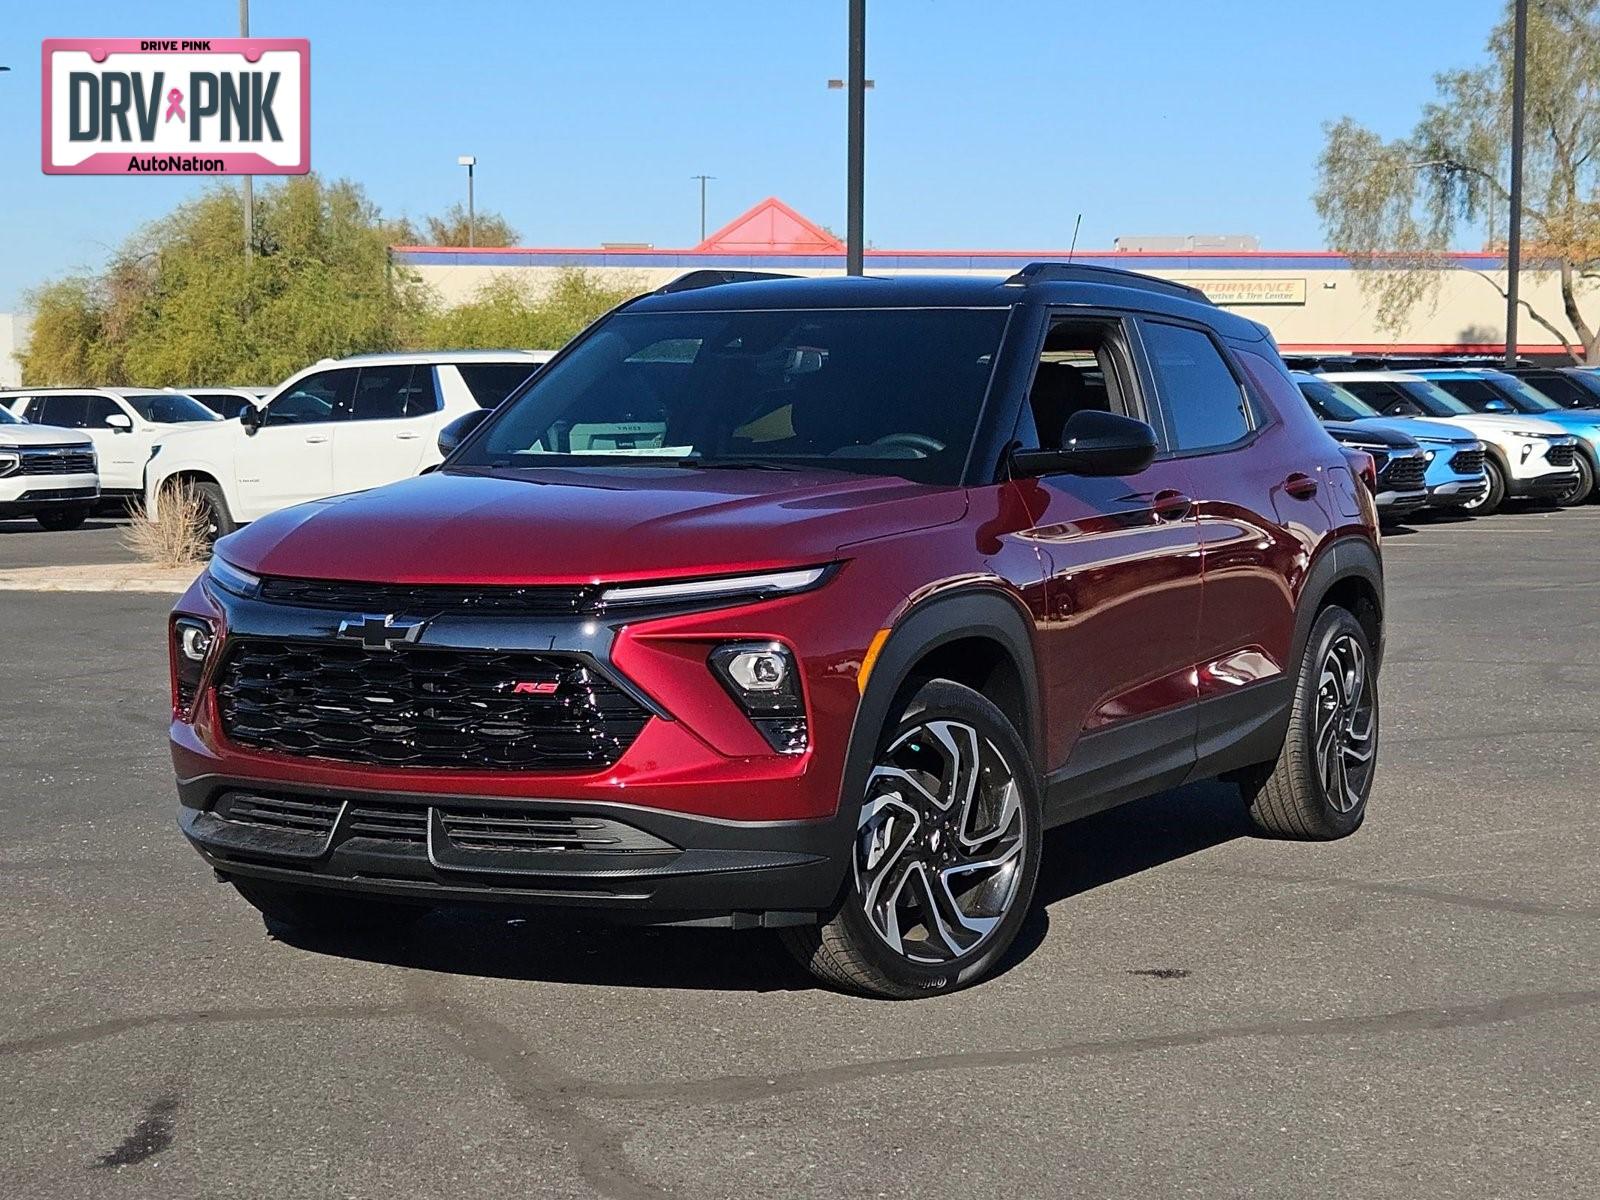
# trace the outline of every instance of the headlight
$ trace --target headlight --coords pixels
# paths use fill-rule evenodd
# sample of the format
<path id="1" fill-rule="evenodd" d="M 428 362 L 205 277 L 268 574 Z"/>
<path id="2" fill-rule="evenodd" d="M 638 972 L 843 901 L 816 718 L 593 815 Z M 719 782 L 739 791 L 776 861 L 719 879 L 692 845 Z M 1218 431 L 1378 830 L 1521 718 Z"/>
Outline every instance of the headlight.
<path id="1" fill-rule="evenodd" d="M 172 700 L 175 713 L 186 720 L 191 715 L 196 702 L 207 662 L 215 646 L 215 627 L 206 619 L 189 616 L 178 616 L 171 623 L 171 649 L 173 696 Z"/>
<path id="2" fill-rule="evenodd" d="M 773 749 L 781 754 L 796 755 L 804 752 L 808 744 L 808 730 L 795 661 L 787 647 L 775 642 L 728 643 L 713 650 L 709 660 L 713 671 Z"/>
<path id="3" fill-rule="evenodd" d="M 658 584 L 625 584 L 606 588 L 600 595 L 601 602 L 608 606 L 714 600 L 748 597 L 753 599 L 802 592 L 822 583 L 831 569 L 827 566 L 806 569 L 735 576 L 724 576 Z"/>
<path id="4" fill-rule="evenodd" d="M 1510 432 L 1513 437 L 1543 441 L 1549 436 L 1543 433 L 1524 431 L 1512 430 Z"/>
<path id="5" fill-rule="evenodd" d="M 207 569 L 207 578 L 223 590 L 239 596 L 248 598 L 254 596 L 258 592 L 261 582 L 259 577 L 234 566 L 214 553 Z"/>
<path id="6" fill-rule="evenodd" d="M 21 458 L 18 448 L 13 445 L 0 445 L 0 478 L 9 475 L 16 471 L 20 465 Z"/>

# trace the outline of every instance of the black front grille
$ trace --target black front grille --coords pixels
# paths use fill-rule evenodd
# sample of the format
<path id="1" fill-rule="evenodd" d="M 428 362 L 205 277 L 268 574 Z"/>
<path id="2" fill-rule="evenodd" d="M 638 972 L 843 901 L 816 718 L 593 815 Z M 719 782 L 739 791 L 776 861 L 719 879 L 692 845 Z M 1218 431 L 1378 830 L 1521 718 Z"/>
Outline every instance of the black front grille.
<path id="1" fill-rule="evenodd" d="M 671 850 L 671 845 L 635 827 L 607 819 L 543 813 L 537 814 L 481 810 L 459 810 L 446 808 L 440 810 L 442 825 L 451 842 L 462 850 L 559 852 L 563 851 L 629 853 Z"/>
<path id="2" fill-rule="evenodd" d="M 600 769 L 616 761 L 642 729 L 650 713 L 603 675 L 577 656 L 523 652 L 462 651 L 408 645 L 386 652 L 332 643 L 242 639 L 228 650 L 216 691 L 223 732 L 237 743 L 288 754 L 394 766 L 560 770 Z"/>
<path id="3" fill-rule="evenodd" d="M 372 612 L 431 616 L 453 612 L 511 613 L 540 616 L 568 616 L 598 612 L 598 586 L 494 586 L 404 585 L 274 577 L 263 579 L 260 598 L 279 603 L 356 612 Z"/>
<path id="4" fill-rule="evenodd" d="M 218 802 L 216 811 L 219 816 L 234 823 L 265 827 L 276 830 L 301 833 L 326 838 L 332 829 L 342 806 L 339 801 L 323 797 L 301 797 L 269 796 L 231 791 Z"/>
<path id="5" fill-rule="evenodd" d="M 352 804 L 344 829 L 349 836 L 415 843 L 425 843 L 427 839 L 428 809 L 369 802 Z"/>
<path id="6" fill-rule="evenodd" d="M 1547 460 L 1552 466 L 1561 467 L 1568 467 L 1573 465 L 1575 461 L 1576 449 L 1574 445 L 1552 445 L 1547 452 Z"/>
<path id="7" fill-rule="evenodd" d="M 1412 491 L 1423 488 L 1427 462 L 1420 454 L 1408 457 L 1395 458 L 1391 460 L 1379 475 L 1380 491 Z"/>
<path id="8" fill-rule="evenodd" d="M 1458 474 L 1474 475 L 1484 473 L 1487 452 L 1480 450 L 1460 450 L 1451 457 L 1449 465 Z"/>
<path id="9" fill-rule="evenodd" d="M 84 499 L 96 499 L 100 495 L 96 487 L 77 487 L 75 488 L 63 488 L 29 489 L 17 497 L 17 502 L 34 501 L 62 501 Z"/>
<path id="10" fill-rule="evenodd" d="M 96 469 L 93 451 L 90 447 L 68 446 L 30 446 L 19 449 L 20 461 L 17 474 L 26 475 L 61 475 L 94 473 Z"/>

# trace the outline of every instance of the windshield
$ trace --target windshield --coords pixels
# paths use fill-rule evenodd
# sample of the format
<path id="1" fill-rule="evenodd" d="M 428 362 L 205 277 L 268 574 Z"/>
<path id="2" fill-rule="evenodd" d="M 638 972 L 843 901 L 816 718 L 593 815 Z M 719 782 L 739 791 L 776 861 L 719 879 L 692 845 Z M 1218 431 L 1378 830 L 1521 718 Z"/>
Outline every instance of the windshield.
<path id="1" fill-rule="evenodd" d="M 1531 386 L 1521 379 L 1509 375 L 1504 377 L 1496 377 L 1493 382 L 1515 408 L 1524 413 L 1536 413 L 1556 411 L 1563 411 L 1563 407 Z"/>
<path id="2" fill-rule="evenodd" d="M 189 396 L 178 393 L 138 393 L 124 395 L 123 399 L 146 421 L 161 424 L 222 419 L 217 414 Z"/>
<path id="3" fill-rule="evenodd" d="M 1313 410 L 1320 419 L 1335 421 L 1352 421 L 1381 416 L 1376 410 L 1344 388 L 1321 380 L 1300 380 L 1297 384 Z"/>
<path id="4" fill-rule="evenodd" d="M 1465 403 L 1429 381 L 1419 380 L 1395 381 L 1395 386 L 1401 390 L 1431 417 L 1448 417 L 1462 415 L 1473 415 L 1474 410 Z"/>
<path id="5" fill-rule="evenodd" d="M 0 424 L 23 424 L 24 422 L 0 404 Z"/>
<path id="6" fill-rule="evenodd" d="M 1007 315 L 1005 309 L 860 309 L 618 314 L 516 393 L 450 463 L 451 468 L 523 469 L 546 466 L 647 466 L 811 468 L 894 475 L 925 482 L 959 482 Z"/>

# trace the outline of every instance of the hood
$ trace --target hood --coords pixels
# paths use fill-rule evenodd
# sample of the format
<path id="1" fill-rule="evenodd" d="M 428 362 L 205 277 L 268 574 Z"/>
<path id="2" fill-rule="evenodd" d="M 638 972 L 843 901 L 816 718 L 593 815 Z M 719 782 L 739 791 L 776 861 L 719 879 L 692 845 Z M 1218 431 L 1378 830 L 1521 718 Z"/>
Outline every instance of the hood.
<path id="1" fill-rule="evenodd" d="M 369 491 L 293 507 L 266 516 L 218 544 L 223 557 L 241 568 L 264 575 L 406 583 L 576 583 L 716 574 L 826 563 L 846 544 L 954 522 L 966 512 L 963 489 L 911 483 L 901 479 L 820 472 L 623 467 L 614 470 L 545 468 L 516 476 L 434 473 Z"/>
<path id="2" fill-rule="evenodd" d="M 1323 426 L 1334 439 L 1345 444 L 1382 446 L 1392 451 L 1402 451 L 1415 449 L 1417 444 L 1412 437 L 1379 423 L 1367 422 L 1346 422 L 1324 421 Z"/>
<path id="3" fill-rule="evenodd" d="M 1470 430 L 1481 430 L 1491 434 L 1517 431 L 1545 436 L 1566 436 L 1570 431 L 1540 416 L 1518 414 L 1514 415 L 1474 414 L 1437 418 Z"/>
<path id="4" fill-rule="evenodd" d="M 1469 445 L 1476 441 L 1470 432 L 1444 421 L 1429 419 L 1394 417 L 1363 418 L 1357 425 L 1363 429 L 1386 429 L 1409 437 L 1419 442 L 1441 442 L 1459 445 Z"/>
<path id="5" fill-rule="evenodd" d="M 222 447 L 233 448 L 237 439 L 245 436 L 244 426 L 237 420 L 220 419 L 216 421 L 185 422 L 151 427 L 159 431 L 155 440 L 165 450 L 177 452 L 191 448 L 203 448 L 206 455 L 215 455 Z"/>
<path id="6" fill-rule="evenodd" d="M 28 445 L 32 446 L 91 445 L 93 440 L 81 430 L 43 425 L 0 423 L 0 445 Z"/>
<path id="7" fill-rule="evenodd" d="M 1564 431 L 1584 438 L 1592 442 L 1600 440 L 1600 411 L 1592 410 L 1561 410 L 1536 414 L 1536 419 L 1560 426 Z"/>

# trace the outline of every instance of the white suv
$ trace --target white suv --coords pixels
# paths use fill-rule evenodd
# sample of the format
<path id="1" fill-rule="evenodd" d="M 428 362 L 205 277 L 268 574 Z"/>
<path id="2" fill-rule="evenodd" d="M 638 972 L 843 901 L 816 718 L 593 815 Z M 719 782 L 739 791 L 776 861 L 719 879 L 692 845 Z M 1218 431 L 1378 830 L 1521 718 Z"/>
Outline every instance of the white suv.
<path id="1" fill-rule="evenodd" d="M 1463 506 L 1463 510 L 1483 516 L 1495 512 L 1507 496 L 1552 499 L 1571 489 L 1578 476 L 1575 438 L 1563 426 L 1524 414 L 1503 416 L 1479 413 L 1426 378 L 1400 371 L 1372 371 L 1368 372 L 1325 372 L 1319 376 L 1352 392 L 1385 416 L 1435 418 L 1463 427 L 1485 443 L 1489 489 L 1480 500 Z"/>
<path id="2" fill-rule="evenodd" d="M 176 430 L 216 426 L 221 418 L 187 395 L 166 390 L 129 388 L 62 388 L 58 389 L 21 389 L 0 393 L 0 403 L 32 424 L 83 431 L 93 443 L 98 454 L 101 494 L 107 498 L 136 499 L 143 495 L 145 466 L 157 441 Z"/>
<path id="3" fill-rule="evenodd" d="M 87 434 L 79 431 L 34 426 L 0 406 L 0 519 L 31 515 L 47 531 L 74 529 L 84 521 L 99 496 L 95 449 Z"/>
<path id="4" fill-rule="evenodd" d="M 412 476 L 441 460 L 436 443 L 440 429 L 464 413 L 495 406 L 554 355 L 548 351 L 455 351 L 365 355 L 320 362 L 288 379 L 257 408 L 245 408 L 237 419 L 165 439 L 145 470 L 146 513 L 155 520 L 163 491 L 181 483 L 194 489 L 215 537 L 288 505 L 366 489 Z"/>

